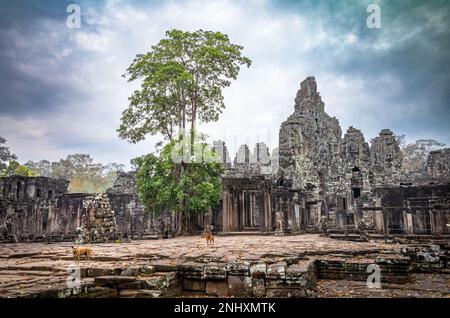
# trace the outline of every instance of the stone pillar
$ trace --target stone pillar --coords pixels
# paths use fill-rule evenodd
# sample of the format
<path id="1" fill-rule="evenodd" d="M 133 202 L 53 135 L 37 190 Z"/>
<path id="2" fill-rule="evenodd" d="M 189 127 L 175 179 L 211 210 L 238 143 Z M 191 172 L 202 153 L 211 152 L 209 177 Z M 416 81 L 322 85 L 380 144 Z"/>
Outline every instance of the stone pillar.
<path id="1" fill-rule="evenodd" d="M 272 230 L 271 208 L 271 205 L 270 194 L 268 190 L 263 190 L 258 194 L 259 196 L 259 208 L 260 216 L 259 220 L 260 224 L 259 223 L 260 231 L 263 232 L 268 232 Z"/>
<path id="2" fill-rule="evenodd" d="M 266 190 L 265 193 L 265 210 L 267 222 L 267 231 L 272 231 L 273 226 L 272 221 L 272 217 L 271 200 L 270 191 Z"/>
<path id="3" fill-rule="evenodd" d="M 240 229 L 240 212 L 239 214 L 240 208 L 239 210 L 240 197 L 239 192 L 235 190 L 233 190 L 233 212 L 232 227 L 232 231 L 239 231 Z"/>
<path id="4" fill-rule="evenodd" d="M 240 194 L 240 204 L 241 208 L 240 211 L 240 229 L 238 230 L 242 230 L 245 225 L 246 212 L 245 203 L 245 193 L 243 189 Z"/>
<path id="5" fill-rule="evenodd" d="M 240 222 L 238 212 L 238 193 L 237 193 L 231 189 L 225 189 L 223 193 L 223 200 L 222 207 L 223 205 L 222 216 L 222 232 L 229 232 L 238 231 Z"/>
<path id="6" fill-rule="evenodd" d="M 257 203 L 257 194 L 254 192 L 252 192 L 251 195 L 252 209 L 251 207 L 252 219 L 252 226 L 259 226 L 259 211 Z"/>
<path id="7" fill-rule="evenodd" d="M 229 230 L 228 218 L 229 212 L 228 202 L 229 200 L 229 193 L 227 190 L 223 190 L 222 210 L 222 231 L 224 232 L 228 232 Z"/>
<path id="8" fill-rule="evenodd" d="M 258 193 L 259 209 L 259 227 L 261 232 L 265 232 L 265 225 L 266 227 L 265 218 L 264 199 L 264 194 L 262 193 Z"/>

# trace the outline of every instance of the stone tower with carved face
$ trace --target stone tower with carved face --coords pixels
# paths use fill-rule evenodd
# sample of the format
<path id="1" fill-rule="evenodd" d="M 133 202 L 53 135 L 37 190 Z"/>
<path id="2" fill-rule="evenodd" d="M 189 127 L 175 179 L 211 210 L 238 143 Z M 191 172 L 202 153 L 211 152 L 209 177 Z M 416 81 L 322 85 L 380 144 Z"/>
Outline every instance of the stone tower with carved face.
<path id="1" fill-rule="evenodd" d="M 319 175 L 325 178 L 337 169 L 336 161 L 340 159 L 341 128 L 337 119 L 328 115 L 324 110 L 324 104 L 318 91 L 316 82 L 314 77 L 307 77 L 301 84 L 295 99 L 294 112 L 286 121 L 281 124 L 279 139 L 280 171 L 288 177 L 295 164 L 295 161 L 300 157 L 307 157 L 311 160 Z"/>

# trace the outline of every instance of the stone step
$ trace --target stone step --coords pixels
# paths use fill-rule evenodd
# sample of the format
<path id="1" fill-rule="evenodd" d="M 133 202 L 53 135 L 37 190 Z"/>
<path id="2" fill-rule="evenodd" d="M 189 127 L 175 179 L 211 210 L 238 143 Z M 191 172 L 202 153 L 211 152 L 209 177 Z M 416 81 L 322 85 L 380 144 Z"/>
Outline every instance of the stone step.
<path id="1" fill-rule="evenodd" d="M 132 283 L 137 281 L 136 277 L 126 276 L 99 276 L 95 278 L 94 283 L 98 286 L 105 287 L 120 288 L 118 287 L 122 284 L 127 284 Z"/>
<path id="2" fill-rule="evenodd" d="M 259 227 L 257 226 L 253 227 L 243 227 L 243 230 L 247 232 L 259 231 Z"/>
<path id="3" fill-rule="evenodd" d="M 366 241 L 366 239 L 362 236 L 358 234 L 329 234 L 330 238 L 339 240 L 356 241 Z"/>
<path id="4" fill-rule="evenodd" d="M 367 280 L 370 274 L 367 271 L 368 266 L 372 264 L 376 264 L 380 266 L 381 281 L 386 282 L 404 282 L 409 280 L 410 258 L 398 256 L 394 257 L 387 255 L 385 256 L 379 256 L 375 259 L 364 259 L 360 260 L 340 258 L 342 259 L 317 259 L 316 266 L 317 278 L 322 279 L 347 280 L 353 280 L 362 281 Z"/>
<path id="5" fill-rule="evenodd" d="M 156 298 L 161 297 L 162 292 L 159 290 L 138 289 L 137 289 L 123 289 L 118 292 L 118 297 L 121 298 Z"/>

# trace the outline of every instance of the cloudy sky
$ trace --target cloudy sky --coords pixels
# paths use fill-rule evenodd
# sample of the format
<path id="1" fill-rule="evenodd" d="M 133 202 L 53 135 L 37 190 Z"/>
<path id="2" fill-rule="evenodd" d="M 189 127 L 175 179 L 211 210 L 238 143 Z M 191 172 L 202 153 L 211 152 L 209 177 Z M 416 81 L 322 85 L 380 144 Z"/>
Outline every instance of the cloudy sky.
<path id="1" fill-rule="evenodd" d="M 122 1 L 0 0 L 0 135 L 6 138 L 12 151 L 18 155 L 21 162 L 43 159 L 56 160 L 71 153 L 89 153 L 98 161 L 128 163 L 131 158 L 153 151 L 157 136 L 134 146 L 119 138 L 116 132 L 120 122 L 120 114 L 127 105 L 127 98 L 137 85 L 128 83 L 121 76 L 136 54 L 145 52 L 163 37 L 166 30 L 174 28 L 193 31 L 199 29 L 219 31 L 228 34 L 232 42 L 244 46 L 244 52 L 253 62 L 225 92 L 226 108 L 218 122 L 205 125 L 200 129 L 215 139 L 225 139 L 232 155 L 243 142 L 253 146 L 256 141 L 264 141 L 272 148 L 277 146 L 279 128 L 282 121 L 293 112 L 293 101 L 301 81 L 308 76 L 315 76 L 327 113 L 338 118 L 344 133 L 349 125 L 362 129 L 367 141 L 376 136 L 381 129 L 390 128 L 397 134 L 405 134 L 409 142 L 422 138 L 435 138 L 450 145 L 450 1 L 313 1 Z M 73 2 L 81 7 L 81 29 L 68 29 L 66 8 Z M 366 22 L 368 16 L 367 5 L 377 3 L 381 10 L 381 29 L 368 29 Z"/>

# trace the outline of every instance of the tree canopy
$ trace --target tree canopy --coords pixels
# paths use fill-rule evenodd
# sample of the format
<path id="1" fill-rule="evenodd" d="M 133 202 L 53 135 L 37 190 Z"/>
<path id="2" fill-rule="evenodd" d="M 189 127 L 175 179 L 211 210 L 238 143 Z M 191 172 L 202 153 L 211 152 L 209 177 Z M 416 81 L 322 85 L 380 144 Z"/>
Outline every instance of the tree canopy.
<path id="1" fill-rule="evenodd" d="M 242 66 L 251 66 L 251 60 L 241 54 L 244 47 L 231 43 L 227 35 L 217 32 L 199 30 L 194 32 L 187 32 L 174 29 L 166 32 L 166 37 L 162 39 L 145 54 L 138 54 L 123 75 L 129 82 L 139 80 L 142 84 L 129 98 L 129 106 L 123 111 L 118 132 L 120 137 L 134 143 L 144 140 L 147 135 L 161 134 L 166 144 L 158 155 L 152 154 L 137 159 L 132 163 L 138 165 L 138 189 L 141 199 L 148 209 L 158 213 L 162 210 L 178 212 L 180 233 L 186 234 L 192 233 L 192 217 L 197 213 L 208 212 L 211 207 L 219 202 L 220 188 L 220 167 L 210 155 L 211 150 L 196 131 L 196 124 L 217 121 L 224 107 L 223 89 L 231 85 L 231 80 L 236 80 Z"/>
<path id="2" fill-rule="evenodd" d="M 23 165 L 21 165 L 18 161 L 14 160 L 10 160 L 8 165 L 3 169 L 0 175 L 4 177 L 9 176 L 17 175 L 22 176 L 32 177 L 33 176 L 37 176 L 38 174 L 27 167 Z"/>
<path id="3" fill-rule="evenodd" d="M 24 164 L 20 164 L 16 155 L 12 154 L 6 145 L 6 139 L 0 136 L 0 176 L 10 176 L 14 175 L 29 176 L 42 176 L 57 179 L 64 179 L 70 181 L 68 191 L 72 192 L 99 193 L 104 192 L 113 185 L 118 171 L 124 171 L 125 167 L 123 164 L 113 163 L 103 164 L 94 162 L 94 159 L 88 154 L 70 154 L 64 159 L 60 159 L 59 161 L 51 162 L 49 160 L 29 161 Z"/>
<path id="4" fill-rule="evenodd" d="M 153 46 L 147 54 L 138 54 L 123 76 L 127 77 L 129 81 L 142 80 L 141 87 L 130 96 L 128 108 L 123 111 L 121 119 L 121 124 L 118 130 L 119 136 L 133 143 L 143 140 L 147 134 L 154 135 L 160 132 L 166 140 L 173 140 L 178 129 L 178 133 L 184 133 L 187 124 L 191 123 L 191 131 L 195 130 L 197 121 L 204 122 L 217 121 L 224 107 L 222 90 L 231 84 L 231 79 L 236 79 L 242 65 L 250 66 L 251 60 L 241 54 L 243 47 L 231 43 L 227 35 L 217 32 L 199 30 L 194 32 L 188 32 L 175 29 L 166 32 L 166 37 Z"/>
<path id="5" fill-rule="evenodd" d="M 63 159 L 58 160 L 60 161 L 51 162 L 47 160 L 42 160 L 37 162 L 29 161 L 24 165 L 36 173 L 36 175 L 60 179 L 64 179 L 70 181 L 68 191 L 71 192 L 100 193 L 106 191 L 107 188 L 111 187 L 115 179 L 117 171 L 123 171 L 125 167 L 121 164 L 113 163 L 106 165 L 94 162 L 94 159 L 88 154 L 72 154 Z"/>
<path id="6" fill-rule="evenodd" d="M 196 140 L 195 145 L 197 150 L 199 149 L 204 160 L 192 160 L 185 171 L 181 174 L 177 168 L 180 164 L 174 158 L 174 154 L 177 150 L 179 141 L 172 141 L 165 146 L 158 155 L 150 154 L 134 159 L 138 167 L 137 178 L 137 186 L 140 198 L 148 211 L 158 213 L 162 211 L 177 212 L 181 214 L 194 215 L 200 213 L 207 213 L 212 208 L 217 205 L 220 199 L 222 166 L 217 161 L 217 157 L 213 149 L 201 140 Z M 189 232 L 191 225 L 186 218 L 184 230 Z"/>
<path id="7" fill-rule="evenodd" d="M 0 173 L 1 175 L 6 168 L 7 168 L 7 164 L 12 160 L 17 160 L 17 156 L 15 154 L 11 154 L 9 147 L 5 146 L 7 140 L 4 138 L 0 136 Z"/>

